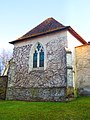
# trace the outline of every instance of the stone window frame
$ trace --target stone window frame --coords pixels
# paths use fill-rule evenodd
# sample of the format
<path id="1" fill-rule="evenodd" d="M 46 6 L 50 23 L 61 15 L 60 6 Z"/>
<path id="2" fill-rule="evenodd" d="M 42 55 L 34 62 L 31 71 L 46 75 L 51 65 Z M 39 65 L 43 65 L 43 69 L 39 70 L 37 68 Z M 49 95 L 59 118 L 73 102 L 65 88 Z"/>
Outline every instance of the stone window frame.
<path id="1" fill-rule="evenodd" d="M 30 51 L 29 58 L 29 73 L 30 71 L 39 70 L 45 70 L 47 65 L 46 51 L 46 45 L 38 41 L 38 42 L 33 43 L 33 44 Z M 42 45 L 40 46 L 43 46 L 44 54 L 44 67 L 40 67 L 38 66 L 37 68 L 33 68 L 33 55 L 35 51 L 36 47 L 38 43 Z M 38 61 L 39 61 L 39 60 L 38 59 Z"/>
<path id="2" fill-rule="evenodd" d="M 38 44 L 37 44 L 33 54 L 33 68 L 44 67 L 44 50 L 43 46 L 38 42 Z M 42 62 L 43 64 L 41 64 L 41 55 L 43 52 L 43 61 Z M 34 60 L 34 58 L 35 58 L 35 59 Z M 35 63 L 35 64 L 34 65 L 34 63 Z"/>

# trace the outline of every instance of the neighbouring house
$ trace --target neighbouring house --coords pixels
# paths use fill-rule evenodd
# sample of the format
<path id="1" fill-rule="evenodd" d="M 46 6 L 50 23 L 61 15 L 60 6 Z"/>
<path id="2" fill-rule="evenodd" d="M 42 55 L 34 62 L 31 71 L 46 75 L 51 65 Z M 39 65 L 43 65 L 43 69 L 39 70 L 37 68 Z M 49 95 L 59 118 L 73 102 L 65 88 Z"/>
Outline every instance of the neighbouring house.
<path id="1" fill-rule="evenodd" d="M 61 101 L 65 100 L 67 92 L 67 88 L 71 88 L 75 87 L 75 74 L 76 68 L 75 63 L 76 65 L 75 58 L 75 47 L 86 44 L 88 43 L 77 33 L 69 26 L 65 26 L 60 23 L 54 19 L 52 18 L 48 18 L 40 24 L 33 29 L 28 32 L 24 35 L 16 40 L 9 42 L 14 45 L 13 56 L 13 60 L 11 61 L 8 73 L 8 82 L 7 93 L 6 98 L 9 99 L 21 100 L 38 101 Z"/>
<path id="2" fill-rule="evenodd" d="M 75 85 L 78 91 L 78 94 L 82 95 L 86 95 L 90 96 L 90 72 L 89 74 L 90 70 L 90 42 L 87 42 L 89 43 L 84 45 L 78 46 L 75 48 L 76 54 L 76 59 L 75 63 L 76 69 L 75 74 L 76 72 L 76 78 Z"/>

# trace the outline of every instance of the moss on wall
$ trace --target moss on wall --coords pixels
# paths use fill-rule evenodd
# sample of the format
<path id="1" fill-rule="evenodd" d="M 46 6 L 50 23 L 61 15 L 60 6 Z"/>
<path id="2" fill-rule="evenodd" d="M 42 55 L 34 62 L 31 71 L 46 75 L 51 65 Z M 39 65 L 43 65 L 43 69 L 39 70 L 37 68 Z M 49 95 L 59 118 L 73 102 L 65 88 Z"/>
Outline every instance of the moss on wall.
<path id="1" fill-rule="evenodd" d="M 74 97 L 74 88 L 72 87 L 67 87 L 66 95 L 68 98 L 73 97 Z"/>

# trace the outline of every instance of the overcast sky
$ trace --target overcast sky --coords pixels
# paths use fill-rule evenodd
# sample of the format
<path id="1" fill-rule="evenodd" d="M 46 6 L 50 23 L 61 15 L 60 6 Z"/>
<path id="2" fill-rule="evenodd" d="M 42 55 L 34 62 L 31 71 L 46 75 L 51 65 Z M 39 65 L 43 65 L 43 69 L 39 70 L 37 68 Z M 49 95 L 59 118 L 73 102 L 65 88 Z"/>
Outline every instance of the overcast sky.
<path id="1" fill-rule="evenodd" d="M 20 37 L 24 34 L 47 18 L 52 17 L 54 18 L 63 24 L 67 26 L 69 26 L 69 25 L 78 33 L 87 41 L 90 41 L 90 0 L 0 0 L 0 50 L 3 48 L 8 49 L 12 49 L 12 45 L 8 44 L 9 41 L 12 41 Z"/>

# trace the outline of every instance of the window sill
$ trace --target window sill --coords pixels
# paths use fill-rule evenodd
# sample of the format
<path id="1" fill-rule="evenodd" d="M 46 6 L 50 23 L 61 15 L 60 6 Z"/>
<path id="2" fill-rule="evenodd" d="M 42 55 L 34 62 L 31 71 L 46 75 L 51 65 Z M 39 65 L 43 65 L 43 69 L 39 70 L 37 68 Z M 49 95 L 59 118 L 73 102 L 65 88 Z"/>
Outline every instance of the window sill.
<path id="1" fill-rule="evenodd" d="M 44 70 L 44 67 L 38 67 L 36 68 L 32 68 L 32 71 L 37 70 Z"/>

